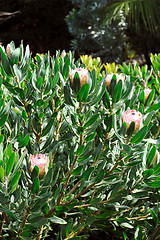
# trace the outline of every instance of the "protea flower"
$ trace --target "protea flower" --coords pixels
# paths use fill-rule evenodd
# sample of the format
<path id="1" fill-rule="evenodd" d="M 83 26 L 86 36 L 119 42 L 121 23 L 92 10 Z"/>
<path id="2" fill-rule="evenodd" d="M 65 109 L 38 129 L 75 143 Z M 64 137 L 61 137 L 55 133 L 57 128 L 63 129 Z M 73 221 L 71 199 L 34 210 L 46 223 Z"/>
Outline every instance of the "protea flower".
<path id="1" fill-rule="evenodd" d="M 128 129 L 132 121 L 136 122 L 135 123 L 135 131 L 138 131 L 140 127 L 140 124 L 142 115 L 139 111 L 133 110 L 128 110 L 126 111 L 125 111 L 122 117 L 122 121 L 125 122 L 126 122 L 127 126 L 127 130 Z"/>
<path id="2" fill-rule="evenodd" d="M 145 99 L 146 102 L 146 98 L 147 99 L 149 95 L 152 90 L 153 89 L 151 89 L 147 87 L 147 88 L 144 89 Z"/>
<path id="3" fill-rule="evenodd" d="M 34 168 L 34 167 L 36 164 L 39 168 L 39 177 L 42 178 L 45 174 L 45 167 L 46 165 L 49 166 L 49 157 L 44 154 L 36 154 L 35 156 L 33 155 L 30 156 L 29 161 L 31 161 L 31 165 L 30 170 L 32 172 Z"/>
<path id="4" fill-rule="evenodd" d="M 89 69 L 81 68 L 75 68 L 77 69 L 73 69 L 69 71 L 69 76 L 72 84 L 73 84 L 74 76 L 76 72 L 79 74 L 80 81 L 80 85 L 81 87 L 87 82 L 88 70 Z"/>
<path id="5" fill-rule="evenodd" d="M 123 82 L 124 82 L 125 76 L 121 74 L 115 74 L 111 73 L 110 75 L 109 73 L 105 79 L 107 89 L 109 89 L 110 85 L 113 75 L 116 75 L 116 78 L 117 82 L 121 80 Z"/>

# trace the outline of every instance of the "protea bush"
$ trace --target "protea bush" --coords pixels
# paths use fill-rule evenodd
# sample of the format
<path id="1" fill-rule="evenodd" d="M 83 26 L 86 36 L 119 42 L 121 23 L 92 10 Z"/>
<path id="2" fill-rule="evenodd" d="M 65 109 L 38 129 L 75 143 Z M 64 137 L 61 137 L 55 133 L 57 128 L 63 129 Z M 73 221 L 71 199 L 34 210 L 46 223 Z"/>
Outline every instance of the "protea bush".
<path id="1" fill-rule="evenodd" d="M 119 66 L 117 73 L 112 75 L 109 88 L 105 84 L 108 73 L 102 70 L 97 76 L 96 69 L 87 72 L 87 80 L 81 84 L 81 77 L 77 70 L 72 81 L 69 76 L 69 72 L 75 69 L 83 68 L 88 69 L 79 59 L 75 61 L 73 52 L 68 53 L 57 51 L 54 57 L 49 54 L 31 56 L 28 45 L 24 50 L 23 43 L 17 49 L 12 41 L 8 48 L 11 52 L 0 46 L 0 188 L 0 234 L 2 239 L 94 239 L 97 233 L 103 232 L 103 239 L 158 239 L 160 232 L 160 225 L 159 221 L 160 213 L 159 207 L 160 195 L 160 159 L 159 155 L 160 145 L 159 133 L 160 113 L 160 55 L 151 55 L 152 65 L 150 71 L 147 66 L 139 67 L 137 62 L 135 66 L 123 64 Z M 146 99 L 145 90 L 146 87 L 152 89 Z M 116 74 L 122 74 L 125 78 L 117 80 Z M 126 113 L 135 113 L 130 115 L 124 118 Z"/>

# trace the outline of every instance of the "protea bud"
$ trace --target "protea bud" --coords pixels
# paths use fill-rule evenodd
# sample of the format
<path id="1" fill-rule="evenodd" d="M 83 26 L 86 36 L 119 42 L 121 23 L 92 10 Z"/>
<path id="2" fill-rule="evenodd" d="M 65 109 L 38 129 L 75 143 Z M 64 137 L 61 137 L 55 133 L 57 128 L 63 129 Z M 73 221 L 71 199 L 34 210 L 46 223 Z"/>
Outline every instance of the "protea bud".
<path id="1" fill-rule="evenodd" d="M 152 163 L 153 169 L 157 164 L 158 157 L 159 153 L 157 149 L 154 157 L 152 161 Z"/>
<path id="2" fill-rule="evenodd" d="M 115 74 L 111 73 L 113 74 L 108 74 L 106 78 L 105 79 L 107 89 L 109 89 L 110 85 L 113 75 L 116 75 L 116 78 L 117 82 L 121 80 L 123 82 L 124 82 L 125 76 L 121 74 Z"/>
<path id="3" fill-rule="evenodd" d="M 133 110 L 128 110 L 125 112 L 124 113 L 122 117 L 122 121 L 125 122 L 126 122 L 127 126 L 127 130 L 128 129 L 132 121 L 136 122 L 135 123 L 135 131 L 138 131 L 140 127 L 140 124 L 142 115 L 139 111 Z"/>
<path id="4" fill-rule="evenodd" d="M 73 84 L 74 76 L 76 72 L 79 74 L 80 84 L 81 88 L 87 81 L 88 73 L 88 69 L 80 68 L 75 68 L 77 69 L 73 69 L 69 71 L 69 76 L 72 84 Z"/>
<path id="5" fill-rule="evenodd" d="M 49 157 L 44 154 L 36 154 L 38 155 L 33 156 L 35 155 L 31 155 L 29 159 L 30 162 L 31 160 L 31 164 L 30 171 L 32 172 L 34 168 L 35 165 L 39 167 L 39 177 L 42 178 L 45 174 L 45 168 L 46 164 L 48 168 L 49 164 Z"/>
<path id="6" fill-rule="evenodd" d="M 11 55 L 11 53 L 10 44 L 7 44 L 6 51 L 8 57 L 11 58 L 12 53 Z"/>
<path id="7" fill-rule="evenodd" d="M 151 89 L 147 87 L 147 88 L 144 89 L 145 99 L 146 102 L 146 98 L 147 99 L 149 95 L 152 90 L 153 89 Z"/>

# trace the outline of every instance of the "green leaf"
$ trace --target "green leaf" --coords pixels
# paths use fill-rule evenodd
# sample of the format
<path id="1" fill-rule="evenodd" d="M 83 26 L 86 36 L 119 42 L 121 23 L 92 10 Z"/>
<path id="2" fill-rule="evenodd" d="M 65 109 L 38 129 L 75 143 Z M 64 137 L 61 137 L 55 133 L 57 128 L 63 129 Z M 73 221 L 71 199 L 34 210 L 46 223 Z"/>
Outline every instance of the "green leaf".
<path id="1" fill-rule="evenodd" d="M 64 65 L 63 72 L 63 77 L 67 78 L 69 75 L 69 70 L 70 60 L 71 59 L 67 58 Z"/>
<path id="2" fill-rule="evenodd" d="M 93 216 L 90 216 L 87 220 L 85 224 L 87 226 L 89 226 L 95 221 L 96 217 L 97 216 L 91 215 Z"/>
<path id="3" fill-rule="evenodd" d="M 56 216 L 52 216 L 54 217 L 50 217 L 49 220 L 53 223 L 59 224 L 63 224 L 63 225 L 68 223 L 63 219 Z"/>
<path id="4" fill-rule="evenodd" d="M 6 158 L 10 158 L 10 157 L 12 153 L 12 145 L 10 143 L 7 147 L 5 156 Z"/>
<path id="5" fill-rule="evenodd" d="M 15 153 L 13 152 L 10 157 L 7 163 L 6 170 L 6 176 L 8 176 L 11 172 L 13 168 L 15 160 Z"/>
<path id="6" fill-rule="evenodd" d="M 31 176 L 33 183 L 34 181 L 34 179 L 39 177 L 39 167 L 36 165 L 35 165 L 32 172 L 31 171 Z"/>
<path id="7" fill-rule="evenodd" d="M 110 100 L 107 89 L 105 89 L 103 96 L 102 100 L 103 98 L 103 103 L 106 108 L 106 109 L 110 109 Z"/>
<path id="8" fill-rule="evenodd" d="M 130 228 L 128 229 L 133 229 L 134 227 L 134 226 L 128 223 L 124 223 L 120 224 L 121 227 Z"/>
<path id="9" fill-rule="evenodd" d="M 58 83 L 59 79 L 59 73 L 57 72 L 52 80 L 52 84 L 51 82 L 52 86 L 52 87 L 56 87 L 54 86 Z"/>
<path id="10" fill-rule="evenodd" d="M 122 91 L 122 81 L 121 80 L 119 81 L 118 82 L 115 87 L 114 89 L 113 98 L 112 96 L 113 102 L 114 103 L 115 103 L 119 101 L 121 97 Z"/>
<path id="11" fill-rule="evenodd" d="M 19 144 L 19 148 L 21 148 L 27 146 L 28 142 L 29 142 L 29 138 L 30 138 L 29 134 L 26 134 L 26 135 L 23 140 L 20 136 L 20 138 L 18 138 Z"/>
<path id="12" fill-rule="evenodd" d="M 151 112 L 145 115 L 144 125 L 149 125 L 149 124 L 151 120 L 153 115 L 154 115 L 154 111 L 152 112 Z"/>
<path id="13" fill-rule="evenodd" d="M 143 90 L 140 95 L 140 99 L 139 99 L 142 104 L 146 103 L 145 102 L 145 95 Z"/>
<path id="14" fill-rule="evenodd" d="M 13 67 L 14 64 L 18 64 L 20 55 L 20 48 L 16 48 L 12 53 L 11 58 L 10 62 L 11 60 L 11 64 Z"/>
<path id="15" fill-rule="evenodd" d="M 136 161 L 132 161 L 124 165 L 127 167 L 131 167 L 136 166 L 142 163 L 142 161 L 140 160 L 134 160 Z"/>
<path id="16" fill-rule="evenodd" d="M 128 137 L 131 137 L 135 130 L 135 122 L 133 120 L 130 124 L 129 129 L 128 127 L 127 133 Z"/>
<path id="17" fill-rule="evenodd" d="M 139 130 L 133 138 L 132 137 L 131 143 L 133 143 L 137 144 L 141 142 L 145 136 L 147 132 L 148 128 L 149 127 L 145 126 L 143 128 Z"/>
<path id="18" fill-rule="evenodd" d="M 132 152 L 131 151 L 131 147 L 128 145 L 127 144 L 123 144 L 123 147 L 126 153 Z"/>
<path id="19" fill-rule="evenodd" d="M 145 170 L 143 173 L 143 178 L 146 179 L 150 177 L 152 174 L 153 176 L 153 169 L 147 169 L 149 170 Z"/>
<path id="20" fill-rule="evenodd" d="M 150 151 L 147 157 L 146 163 L 147 167 L 150 167 L 152 164 L 152 162 L 156 153 L 156 148 L 157 147 L 153 146 Z"/>
<path id="21" fill-rule="evenodd" d="M 64 96 L 65 100 L 68 105 L 74 106 L 73 102 L 71 98 L 70 93 L 68 86 L 64 86 Z"/>
<path id="22" fill-rule="evenodd" d="M 160 102 L 151 106 L 147 109 L 147 113 L 153 111 L 159 110 L 160 108 Z"/>
<path id="23" fill-rule="evenodd" d="M 51 88 L 51 80 L 49 76 L 48 78 L 45 85 L 44 90 L 44 95 L 48 94 L 50 92 Z"/>
<path id="24" fill-rule="evenodd" d="M 13 97 L 14 102 L 19 106 L 23 106 L 22 102 L 20 101 L 18 101 L 20 100 L 15 97 Z"/>
<path id="25" fill-rule="evenodd" d="M 95 97 L 91 99 L 93 100 L 90 102 L 91 107 L 92 106 L 99 102 L 103 96 L 106 89 L 106 87 L 103 81 L 102 82 L 101 81 L 97 87 L 96 86 L 97 91 L 95 92 L 97 92 Z"/>
<path id="26" fill-rule="evenodd" d="M 152 208 L 151 210 L 150 208 L 150 212 L 152 216 L 152 217 L 156 224 L 158 222 L 159 224 L 159 219 L 157 215 Z"/>
<path id="27" fill-rule="evenodd" d="M 90 87 L 88 83 L 85 83 L 82 87 L 78 93 L 78 95 L 77 99 L 79 102 L 83 102 L 86 101 L 87 98 L 89 93 L 89 89 Z"/>
<path id="28" fill-rule="evenodd" d="M 15 74 L 19 82 L 20 82 L 22 77 L 22 73 L 20 69 L 19 69 L 17 65 L 14 65 L 13 68 Z"/>
<path id="29" fill-rule="evenodd" d="M 93 140 L 95 137 L 97 133 L 95 132 L 91 134 L 84 139 L 85 142 L 89 142 Z"/>
<path id="30" fill-rule="evenodd" d="M 97 183 L 98 183 L 103 180 L 104 174 L 104 170 L 102 169 L 97 176 L 94 182 Z"/>
<path id="31" fill-rule="evenodd" d="M 3 68 L 7 75 L 11 76 L 12 74 L 10 65 L 9 61 L 7 57 L 4 53 L 1 53 L 1 57 L 2 63 Z"/>
<path id="32" fill-rule="evenodd" d="M 39 179 L 37 176 L 34 180 L 33 187 L 32 188 L 32 192 L 33 194 L 38 192 L 39 190 Z"/>
<path id="33" fill-rule="evenodd" d="M 89 177 L 94 169 L 94 167 L 89 167 L 86 171 L 85 170 L 80 178 L 82 181 L 83 179 L 88 180 L 89 178 Z"/>
<path id="34" fill-rule="evenodd" d="M 110 81 L 109 91 L 112 97 L 113 97 L 114 91 L 116 84 L 116 75 L 113 75 L 111 82 Z"/>
<path id="35" fill-rule="evenodd" d="M 80 166 L 75 169 L 74 170 L 72 173 L 72 175 L 78 175 L 81 171 L 83 168 L 83 166 Z"/>
<path id="36" fill-rule="evenodd" d="M 120 130 L 120 135 L 125 136 L 127 131 L 127 126 L 126 122 L 124 122 Z"/>
<path id="37" fill-rule="evenodd" d="M 33 228 L 37 228 L 41 227 L 41 226 L 46 224 L 47 220 L 47 219 L 42 216 L 37 216 L 31 215 L 31 218 L 29 219 L 27 219 L 29 223 L 30 223 L 32 228 L 35 227 Z"/>
<path id="38" fill-rule="evenodd" d="M 73 83 L 73 89 L 74 89 L 76 93 L 78 93 L 80 89 L 80 80 L 78 72 L 76 72 L 74 76 Z"/>
<path id="39" fill-rule="evenodd" d="M 10 186 L 11 188 L 10 193 L 13 193 L 15 190 L 18 184 L 19 179 L 21 175 L 21 172 L 22 171 L 18 170 L 13 177 L 11 181 Z"/>
<path id="40" fill-rule="evenodd" d="M 153 174 L 156 175 L 160 173 L 160 162 L 154 167 L 153 172 L 154 170 Z"/>
<path id="41" fill-rule="evenodd" d="M 7 119 L 7 114 L 4 114 L 4 115 L 0 117 L 0 128 L 3 127 L 3 126 L 5 123 Z"/>
<path id="42" fill-rule="evenodd" d="M 145 182 L 149 187 L 156 188 L 160 188 L 160 181 L 152 181 L 154 182 L 145 181 Z"/>
<path id="43" fill-rule="evenodd" d="M 45 136 L 48 132 L 49 134 L 49 132 L 53 126 L 54 120 L 54 118 L 51 118 L 51 119 L 44 129 L 42 131 L 41 137 Z"/>
<path id="44" fill-rule="evenodd" d="M 84 128 L 86 128 L 90 126 L 95 122 L 96 122 L 99 116 L 99 114 L 96 114 L 92 117 L 85 123 Z"/>
<path id="45" fill-rule="evenodd" d="M 50 182 L 52 181 L 53 173 L 53 168 L 50 168 L 45 177 L 43 182 L 43 186 L 49 186 Z"/>
<path id="46" fill-rule="evenodd" d="M 147 106 L 153 101 L 155 93 L 155 90 L 152 90 L 149 95 L 145 103 L 146 107 Z"/>
<path id="47" fill-rule="evenodd" d="M 3 184 L 4 180 L 4 170 L 2 166 L 0 166 L 0 180 Z"/>
<path id="48" fill-rule="evenodd" d="M 83 153 L 84 147 L 84 145 L 82 145 L 78 148 L 77 152 L 77 156 L 79 156 Z"/>
<path id="49" fill-rule="evenodd" d="M 43 79 L 40 75 L 37 80 L 37 88 L 40 90 L 42 86 L 43 83 Z M 32 82 L 35 82 L 33 80 L 32 78 Z"/>

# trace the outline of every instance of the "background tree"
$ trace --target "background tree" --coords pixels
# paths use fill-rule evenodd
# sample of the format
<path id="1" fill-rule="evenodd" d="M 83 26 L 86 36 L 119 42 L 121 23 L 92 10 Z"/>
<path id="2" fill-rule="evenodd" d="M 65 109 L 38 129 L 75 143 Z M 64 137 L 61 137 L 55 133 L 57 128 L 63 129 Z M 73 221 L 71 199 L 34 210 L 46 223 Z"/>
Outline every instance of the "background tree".
<path id="1" fill-rule="evenodd" d="M 67 24 L 68 22 L 69 32 L 73 35 L 74 39 L 71 43 L 74 50 L 79 54 L 92 54 L 93 57 L 101 57 L 104 62 L 114 62 L 112 61 L 120 62 L 126 58 L 125 50 L 126 40 L 126 36 L 125 32 L 126 28 L 125 18 L 121 13 L 116 20 L 111 22 L 110 24 L 106 24 L 105 18 L 108 14 L 108 10 L 103 8 L 108 5 L 111 1 L 105 0 L 98 0 L 94 1 L 90 0 L 82 1 L 84 0 L 71 0 L 74 7 L 66 18 Z"/>
<path id="2" fill-rule="evenodd" d="M 159 32 L 160 28 L 160 0 L 140 0 L 142 1 L 136 0 L 118 0 L 105 6 L 106 11 L 109 11 L 109 13 L 106 17 L 106 21 L 110 22 L 114 20 L 122 14 L 122 10 L 128 24 L 127 33 L 128 41 L 138 55 L 144 54 L 147 63 L 150 64 L 150 53 L 156 53 L 160 52 L 159 41 L 160 36 Z"/>

